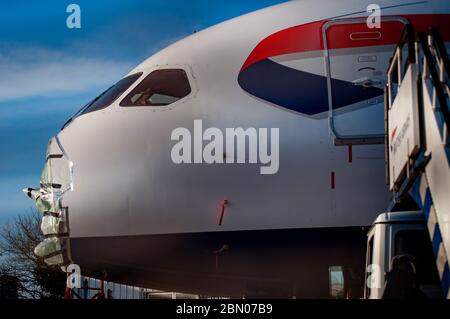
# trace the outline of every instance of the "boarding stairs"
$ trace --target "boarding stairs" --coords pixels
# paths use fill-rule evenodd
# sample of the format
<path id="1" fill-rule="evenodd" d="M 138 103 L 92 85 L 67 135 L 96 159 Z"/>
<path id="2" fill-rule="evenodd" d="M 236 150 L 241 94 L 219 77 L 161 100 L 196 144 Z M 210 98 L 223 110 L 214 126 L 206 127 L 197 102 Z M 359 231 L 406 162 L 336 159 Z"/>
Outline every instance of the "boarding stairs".
<path id="1" fill-rule="evenodd" d="M 450 234 L 450 141 L 449 133 L 450 125 L 450 65 L 448 52 L 438 29 L 430 29 L 428 33 L 415 33 L 412 25 L 407 25 L 388 67 L 388 79 L 385 90 L 385 116 L 386 178 L 393 195 L 393 203 L 401 203 L 406 197 L 413 198 L 423 211 L 425 216 L 444 295 L 450 300 L 450 273 L 449 268 Z"/>

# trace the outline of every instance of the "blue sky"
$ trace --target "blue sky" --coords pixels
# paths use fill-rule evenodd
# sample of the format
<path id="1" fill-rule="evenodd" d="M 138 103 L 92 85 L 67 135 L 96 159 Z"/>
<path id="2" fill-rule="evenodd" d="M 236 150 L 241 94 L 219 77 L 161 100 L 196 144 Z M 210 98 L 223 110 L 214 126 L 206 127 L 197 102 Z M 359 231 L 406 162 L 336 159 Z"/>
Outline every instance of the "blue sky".
<path id="1" fill-rule="evenodd" d="M 38 185 L 40 173 L 44 162 L 47 142 L 73 113 L 92 98 L 115 82 L 141 61 L 169 44 L 190 34 L 231 18 L 284 1 L 280 0 L 201 0 L 195 1 L 167 0 L 89 1 L 3 0 L 0 13 L 0 208 L 0 225 L 13 216 L 32 209 L 33 203 L 21 193 L 21 188 Z M 66 6 L 76 2 L 81 8 L 81 29 L 67 29 L 66 24 Z"/>

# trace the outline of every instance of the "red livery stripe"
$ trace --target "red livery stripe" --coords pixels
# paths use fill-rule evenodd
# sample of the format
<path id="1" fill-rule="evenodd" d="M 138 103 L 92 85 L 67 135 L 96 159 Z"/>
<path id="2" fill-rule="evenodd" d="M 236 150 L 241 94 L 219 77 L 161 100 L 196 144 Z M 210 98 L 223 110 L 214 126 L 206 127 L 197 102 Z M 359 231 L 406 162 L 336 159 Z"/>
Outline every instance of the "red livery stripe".
<path id="1" fill-rule="evenodd" d="M 259 61 L 269 57 L 292 53 L 312 51 L 323 49 L 323 43 L 321 33 L 322 25 L 327 21 L 323 20 L 302 25 L 292 27 L 277 32 L 269 36 L 263 40 L 256 46 L 247 59 L 242 67 L 241 71 L 245 69 L 249 66 Z"/>
<path id="2" fill-rule="evenodd" d="M 281 30 L 270 35 L 261 41 L 250 54 L 241 68 L 241 72 L 251 65 L 257 62 L 270 57 L 293 53 L 298 53 L 312 51 L 323 50 L 324 46 L 322 36 L 322 27 L 328 20 L 321 20 Z M 328 38 L 328 47 L 331 49 L 344 48 L 351 48 L 378 45 L 396 44 L 403 26 L 400 22 L 391 21 L 381 23 L 381 29 L 369 29 L 365 23 L 334 25 L 327 29 Z M 450 41 L 450 29 L 449 24 L 450 18 L 450 14 L 422 14 L 418 15 L 401 15 L 413 24 L 416 31 L 426 31 L 430 27 L 435 27 L 439 28 L 442 34 L 444 41 Z M 369 36 L 365 38 L 360 36 L 352 36 L 352 34 L 371 33 L 377 31 L 381 33 L 380 37 Z M 384 28 L 388 29 L 390 32 L 383 33 Z"/>

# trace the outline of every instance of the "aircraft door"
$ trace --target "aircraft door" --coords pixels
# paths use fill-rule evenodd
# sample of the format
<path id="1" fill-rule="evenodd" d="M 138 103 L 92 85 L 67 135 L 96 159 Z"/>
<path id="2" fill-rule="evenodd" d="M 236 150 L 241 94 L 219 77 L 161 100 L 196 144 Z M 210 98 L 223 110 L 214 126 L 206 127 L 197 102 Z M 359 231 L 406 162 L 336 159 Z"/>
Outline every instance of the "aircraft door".
<path id="1" fill-rule="evenodd" d="M 332 20 L 323 25 L 322 33 L 325 53 L 325 67 L 327 79 L 330 129 L 334 136 L 336 145 L 357 144 L 382 144 L 384 133 L 384 103 L 383 96 L 386 79 L 386 70 L 394 49 L 401 36 L 404 26 L 407 22 L 403 17 L 388 17 L 381 19 L 380 28 L 369 28 L 365 18 Z"/>

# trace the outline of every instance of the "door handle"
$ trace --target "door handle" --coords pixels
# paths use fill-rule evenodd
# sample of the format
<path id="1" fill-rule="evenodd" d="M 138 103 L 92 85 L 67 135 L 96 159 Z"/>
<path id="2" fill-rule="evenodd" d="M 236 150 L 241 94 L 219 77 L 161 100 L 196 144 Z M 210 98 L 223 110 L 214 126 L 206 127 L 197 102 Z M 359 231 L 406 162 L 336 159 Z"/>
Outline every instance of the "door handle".
<path id="1" fill-rule="evenodd" d="M 385 85 L 385 80 L 378 78 L 363 77 L 352 81 L 352 84 L 362 86 L 367 88 L 372 87 L 383 89 Z"/>

